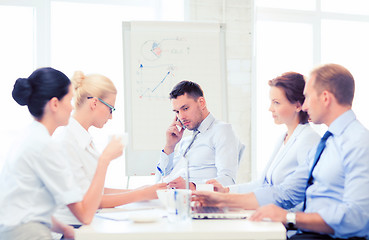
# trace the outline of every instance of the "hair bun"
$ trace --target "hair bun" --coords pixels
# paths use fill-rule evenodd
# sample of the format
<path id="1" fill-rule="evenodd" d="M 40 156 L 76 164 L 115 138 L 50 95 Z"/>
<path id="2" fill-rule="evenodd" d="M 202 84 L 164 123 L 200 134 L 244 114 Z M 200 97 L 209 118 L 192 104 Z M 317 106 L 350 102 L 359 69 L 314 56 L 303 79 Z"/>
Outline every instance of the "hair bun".
<path id="1" fill-rule="evenodd" d="M 75 72 L 71 80 L 73 84 L 75 90 L 76 90 L 82 86 L 83 84 L 83 82 L 86 77 L 82 71 L 75 71 Z"/>
<path id="2" fill-rule="evenodd" d="M 12 93 L 12 96 L 15 101 L 22 106 L 27 105 L 29 102 L 30 97 L 32 93 L 32 87 L 30 83 L 28 78 L 18 78 L 15 83 L 14 86 Z"/>

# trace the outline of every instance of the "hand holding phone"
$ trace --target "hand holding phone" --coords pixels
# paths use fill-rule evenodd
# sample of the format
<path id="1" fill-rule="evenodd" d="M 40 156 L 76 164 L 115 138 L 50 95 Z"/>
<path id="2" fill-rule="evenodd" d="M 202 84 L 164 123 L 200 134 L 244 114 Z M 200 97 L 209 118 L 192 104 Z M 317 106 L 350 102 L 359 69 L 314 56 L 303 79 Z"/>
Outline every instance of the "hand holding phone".
<path id="1" fill-rule="evenodd" d="M 176 115 L 172 123 L 169 127 L 166 132 L 166 144 L 164 148 L 164 152 L 168 155 L 173 152 L 176 145 L 181 139 L 186 128 L 181 122 L 177 116 Z"/>

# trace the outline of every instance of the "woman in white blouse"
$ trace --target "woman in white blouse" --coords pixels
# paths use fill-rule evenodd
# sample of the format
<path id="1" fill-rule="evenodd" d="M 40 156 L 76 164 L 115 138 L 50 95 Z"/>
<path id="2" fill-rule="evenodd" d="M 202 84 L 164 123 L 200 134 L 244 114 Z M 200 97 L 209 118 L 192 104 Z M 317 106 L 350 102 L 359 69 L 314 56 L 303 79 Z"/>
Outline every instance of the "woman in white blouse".
<path id="1" fill-rule="evenodd" d="M 65 127 L 57 134 L 56 139 L 61 142 L 65 152 L 68 156 L 69 163 L 73 170 L 74 176 L 78 182 L 77 186 L 82 192 L 86 192 L 93 178 L 97 166 L 97 162 L 100 154 L 95 147 L 90 134 L 88 131 L 90 127 L 102 128 L 109 119 L 112 119 L 117 91 L 112 81 L 106 77 L 98 74 L 85 75 L 80 71 L 76 71 L 72 79 L 75 95 L 74 94 L 75 111 L 69 122 L 68 126 Z M 147 200 L 157 198 L 156 190 L 162 188 L 166 188 L 166 183 L 161 183 L 155 185 L 144 187 L 134 190 L 128 190 L 104 188 L 104 194 L 100 203 L 100 207 L 106 208 L 126 204 L 131 202 Z M 55 217 L 65 223 L 78 227 L 81 223 L 70 211 L 68 207 L 62 207 L 56 212 Z"/>
<path id="2" fill-rule="evenodd" d="M 113 139 L 98 160 L 98 169 L 95 174 L 86 194 L 75 187 L 76 183 L 59 145 L 54 142 L 51 137 L 57 127 L 68 124 L 72 107 L 71 103 L 73 91 L 69 78 L 61 72 L 51 68 L 36 69 L 28 78 L 20 78 L 16 81 L 12 94 L 16 102 L 21 105 L 27 105 L 30 112 L 35 120 L 22 134 L 11 150 L 5 161 L 5 164 L 0 175 L 0 239 L 30 240 L 35 239 L 52 239 L 50 229 L 53 225 L 53 230 L 63 233 L 69 238 L 73 238 L 74 234 L 72 228 L 52 219 L 52 215 L 58 205 L 67 205 L 71 212 L 84 224 L 90 223 L 101 201 L 106 171 L 111 160 L 116 158 L 122 154 L 123 147 L 119 140 Z"/>
<path id="3" fill-rule="evenodd" d="M 223 192 L 228 192 L 245 193 L 250 192 L 264 185 L 273 185 L 280 184 L 287 177 L 293 173 L 300 162 L 304 161 L 307 154 L 313 147 L 317 145 L 320 140 L 320 136 L 312 129 L 308 122 L 308 116 L 306 112 L 302 111 L 302 105 L 305 98 L 303 93 L 305 82 L 303 75 L 293 72 L 287 72 L 274 79 L 269 81 L 270 89 L 270 98 L 271 102 L 269 110 L 276 124 L 284 124 L 287 128 L 287 132 L 282 135 L 278 140 L 275 149 L 260 178 L 252 182 L 224 187 L 214 180 L 209 180 L 207 183 L 213 184 L 216 191 Z"/>

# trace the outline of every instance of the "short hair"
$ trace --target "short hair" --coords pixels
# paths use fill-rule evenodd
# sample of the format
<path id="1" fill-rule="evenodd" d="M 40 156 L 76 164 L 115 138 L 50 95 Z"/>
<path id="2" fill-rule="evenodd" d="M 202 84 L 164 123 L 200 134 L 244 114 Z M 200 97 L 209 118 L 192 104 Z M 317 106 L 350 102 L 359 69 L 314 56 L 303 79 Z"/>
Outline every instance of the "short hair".
<path id="1" fill-rule="evenodd" d="M 340 65 L 336 64 L 325 64 L 314 69 L 311 73 L 311 77 L 315 77 L 314 87 L 318 91 L 318 95 L 325 90 L 326 90 L 332 93 L 336 98 L 338 103 L 342 105 L 347 105 L 352 106 L 353 99 L 355 90 L 355 84 L 354 79 L 351 73 L 347 69 Z"/>
<path id="2" fill-rule="evenodd" d="M 37 119 L 41 119 L 44 114 L 44 108 L 48 101 L 55 97 L 61 100 L 69 91 L 69 87 L 71 83 L 68 77 L 63 73 L 55 69 L 48 67 L 44 68 L 40 68 L 36 70 L 27 78 L 18 78 L 15 83 L 12 93 L 12 96 L 15 101 L 22 106 L 27 105 L 30 113 Z"/>
<path id="3" fill-rule="evenodd" d="M 204 96 L 203 92 L 201 88 L 197 83 L 190 81 L 184 80 L 175 85 L 171 92 L 170 91 L 169 98 L 172 99 L 176 99 L 176 98 L 185 94 L 186 94 L 196 100 L 200 97 L 202 97 Z"/>
<path id="4" fill-rule="evenodd" d="M 82 105 L 87 99 L 87 97 L 95 97 L 103 99 L 109 94 L 117 94 L 117 90 L 112 81 L 108 78 L 102 75 L 97 74 L 85 75 L 80 71 L 76 71 L 72 78 L 72 82 L 74 89 L 74 103 L 76 108 Z"/>
<path id="5" fill-rule="evenodd" d="M 268 82 L 269 86 L 277 87 L 282 89 L 284 91 L 285 95 L 289 102 L 293 104 L 298 102 L 302 106 L 304 102 L 305 98 L 304 93 L 303 95 L 305 84 L 304 76 L 301 74 L 294 72 L 287 72 L 273 79 Z M 306 112 L 302 110 L 299 113 L 299 122 L 302 124 L 308 123 L 309 116 L 308 116 L 307 112 Z"/>

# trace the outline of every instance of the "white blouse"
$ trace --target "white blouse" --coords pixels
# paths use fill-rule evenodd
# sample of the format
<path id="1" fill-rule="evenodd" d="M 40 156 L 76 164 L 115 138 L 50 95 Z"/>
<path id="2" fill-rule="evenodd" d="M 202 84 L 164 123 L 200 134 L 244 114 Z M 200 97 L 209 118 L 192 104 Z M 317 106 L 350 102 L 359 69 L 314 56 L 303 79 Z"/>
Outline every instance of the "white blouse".
<path id="1" fill-rule="evenodd" d="M 97 168 L 98 159 L 100 155 L 94 146 L 91 136 L 87 130 L 82 127 L 78 121 L 73 118 L 70 118 L 69 123 L 66 127 L 62 127 L 55 136 L 55 138 L 63 148 L 75 179 L 77 183 L 75 187 L 79 189 L 84 194 L 86 193 L 91 183 Z M 81 224 L 76 217 L 72 214 L 67 206 L 62 206 L 54 214 L 55 218 L 67 224 L 74 224 L 78 225 Z"/>
<path id="2" fill-rule="evenodd" d="M 59 145 L 55 144 L 45 126 L 35 120 L 26 130 L 14 145 L 6 159 L 5 164 L 0 175 L 0 232 L 10 230 L 21 224 L 27 223 L 32 221 L 44 223 L 50 227 L 52 215 L 58 205 L 66 205 L 83 200 L 83 194 L 79 189 L 75 187 L 76 183 L 69 167 L 63 155 Z"/>

